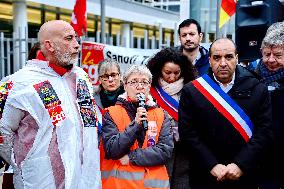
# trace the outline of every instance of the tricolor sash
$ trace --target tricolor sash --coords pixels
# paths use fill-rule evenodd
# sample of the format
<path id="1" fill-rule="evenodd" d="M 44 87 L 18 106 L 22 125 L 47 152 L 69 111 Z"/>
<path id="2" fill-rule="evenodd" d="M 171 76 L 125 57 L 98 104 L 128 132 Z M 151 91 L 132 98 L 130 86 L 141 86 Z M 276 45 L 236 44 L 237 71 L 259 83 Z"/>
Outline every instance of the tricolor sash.
<path id="1" fill-rule="evenodd" d="M 162 89 L 162 87 L 158 86 L 156 87 L 152 87 L 150 88 L 150 92 L 153 98 L 156 99 L 158 105 L 163 109 L 168 112 L 171 117 L 174 118 L 175 121 L 178 121 L 178 111 L 179 103 Z"/>
<path id="2" fill-rule="evenodd" d="M 211 102 L 214 107 L 229 121 L 240 134 L 246 142 L 248 142 L 252 135 L 253 126 L 252 122 L 248 116 L 245 113 L 230 96 L 226 93 L 206 74 L 191 82 L 193 83 L 193 84 L 199 92 L 201 92 L 203 96 L 207 98 L 207 100 Z"/>

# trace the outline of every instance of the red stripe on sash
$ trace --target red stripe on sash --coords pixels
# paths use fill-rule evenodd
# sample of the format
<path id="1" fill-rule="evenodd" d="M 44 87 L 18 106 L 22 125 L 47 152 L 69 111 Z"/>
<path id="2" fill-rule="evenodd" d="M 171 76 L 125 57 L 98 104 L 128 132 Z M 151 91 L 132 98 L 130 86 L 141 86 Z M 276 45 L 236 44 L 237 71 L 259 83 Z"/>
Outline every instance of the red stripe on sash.
<path id="1" fill-rule="evenodd" d="M 150 92 L 153 98 L 157 100 L 158 105 L 163 109 L 168 112 L 169 115 L 176 121 L 178 121 L 178 114 L 164 102 L 158 93 L 155 88 L 151 87 L 150 90 Z"/>
<path id="2" fill-rule="evenodd" d="M 220 113 L 223 114 L 224 117 L 228 119 L 228 120 L 235 128 L 241 135 L 247 143 L 249 141 L 249 137 L 246 133 L 242 127 L 228 111 L 212 96 L 198 81 L 194 80 L 193 82 L 192 80 L 193 85 L 207 98 Z"/>

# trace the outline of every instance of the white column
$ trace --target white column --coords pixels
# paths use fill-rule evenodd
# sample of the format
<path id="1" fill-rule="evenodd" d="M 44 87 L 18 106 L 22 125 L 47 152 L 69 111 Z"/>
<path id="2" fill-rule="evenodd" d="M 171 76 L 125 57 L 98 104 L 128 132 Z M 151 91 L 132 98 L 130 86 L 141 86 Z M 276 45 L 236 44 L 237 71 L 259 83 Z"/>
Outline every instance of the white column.
<path id="1" fill-rule="evenodd" d="M 151 49 L 156 49 L 156 41 L 155 36 L 152 36 L 151 39 Z"/>
<path id="2" fill-rule="evenodd" d="M 162 25 L 163 24 L 159 23 L 159 47 L 157 48 L 161 49 L 163 45 L 163 30 Z"/>
<path id="3" fill-rule="evenodd" d="M 26 47 L 26 41 L 28 37 L 27 17 L 27 13 L 26 0 L 13 0 L 13 25 L 13 29 L 14 33 L 13 34 L 14 39 L 16 39 L 14 46 L 13 61 L 14 59 L 13 67 L 14 65 L 14 72 L 15 72 L 20 69 L 25 65 L 27 54 L 29 52 L 24 52 L 27 50 Z"/>
<path id="4" fill-rule="evenodd" d="M 178 26 L 176 22 L 174 24 L 174 46 L 178 46 L 179 42 L 178 28 Z"/>
<path id="5" fill-rule="evenodd" d="M 186 19 L 190 18 L 190 0 L 180 0 L 180 22 Z"/>
<path id="6" fill-rule="evenodd" d="M 141 49 L 141 38 L 139 36 L 137 39 L 137 48 L 140 49 Z"/>
<path id="7" fill-rule="evenodd" d="M 128 23 L 123 23 L 125 24 L 121 24 L 121 46 L 129 48 L 130 46 L 130 24 Z"/>
<path id="8" fill-rule="evenodd" d="M 148 49 L 148 39 L 149 35 L 148 34 L 148 30 L 144 30 L 144 49 Z"/>

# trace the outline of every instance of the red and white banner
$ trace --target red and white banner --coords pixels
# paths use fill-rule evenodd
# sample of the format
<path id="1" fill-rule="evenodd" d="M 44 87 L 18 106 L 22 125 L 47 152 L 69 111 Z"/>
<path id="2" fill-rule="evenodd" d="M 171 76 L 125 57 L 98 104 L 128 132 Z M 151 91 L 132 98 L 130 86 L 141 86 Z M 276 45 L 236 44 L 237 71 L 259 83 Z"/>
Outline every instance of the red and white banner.
<path id="1" fill-rule="evenodd" d="M 91 42 L 82 42 L 82 51 L 81 66 L 88 74 L 90 78 L 93 85 L 95 86 L 99 86 L 98 79 L 98 65 L 102 60 L 107 59 L 112 59 L 118 62 L 121 69 L 122 73 L 129 67 L 134 64 L 142 65 L 140 64 L 146 64 L 150 57 L 159 51 L 159 49 L 139 49 L 120 47 L 103 44 Z"/>
<path id="2" fill-rule="evenodd" d="M 72 15 L 71 20 L 71 25 L 74 29 L 78 36 L 82 36 L 86 34 L 87 28 L 86 10 L 86 0 L 76 0 L 76 1 Z"/>

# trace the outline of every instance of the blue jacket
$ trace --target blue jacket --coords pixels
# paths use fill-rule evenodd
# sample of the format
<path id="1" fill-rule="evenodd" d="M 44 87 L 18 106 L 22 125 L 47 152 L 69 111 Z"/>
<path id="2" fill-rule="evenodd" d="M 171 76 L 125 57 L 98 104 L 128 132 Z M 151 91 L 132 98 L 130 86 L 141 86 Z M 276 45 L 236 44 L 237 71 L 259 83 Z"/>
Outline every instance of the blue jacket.
<path id="1" fill-rule="evenodd" d="M 209 61 L 209 51 L 205 48 L 203 46 L 199 46 L 200 55 L 201 55 L 199 59 L 197 61 L 195 65 L 195 69 L 196 68 L 198 72 L 198 76 L 202 76 L 202 75 L 206 74 L 210 66 Z M 183 49 L 182 46 L 178 46 L 177 49 L 178 50 L 182 53 Z"/>

